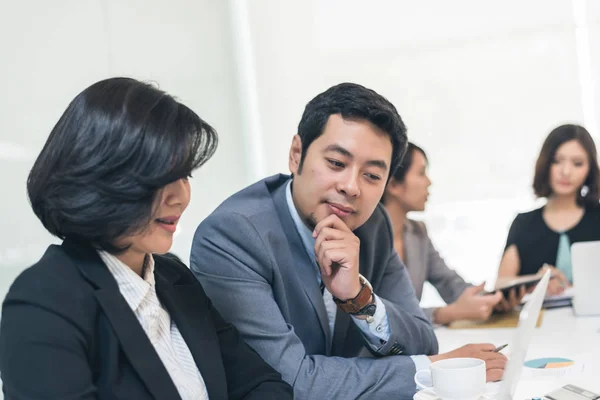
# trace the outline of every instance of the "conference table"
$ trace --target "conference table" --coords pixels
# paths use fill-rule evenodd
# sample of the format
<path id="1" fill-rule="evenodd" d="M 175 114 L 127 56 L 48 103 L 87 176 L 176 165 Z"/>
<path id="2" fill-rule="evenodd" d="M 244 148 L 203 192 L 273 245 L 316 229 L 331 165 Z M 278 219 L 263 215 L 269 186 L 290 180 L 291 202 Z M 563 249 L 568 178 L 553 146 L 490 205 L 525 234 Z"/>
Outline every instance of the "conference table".
<path id="1" fill-rule="evenodd" d="M 541 326 L 536 328 L 529 345 L 526 360 L 532 360 L 542 358 L 564 358 L 574 361 L 573 365 L 566 368 L 532 370 L 525 368 L 519 381 L 514 399 L 543 398 L 544 395 L 567 384 L 572 384 L 593 392 L 600 394 L 600 316 L 594 317 L 576 317 L 571 307 L 544 310 L 543 318 Z M 451 329 L 443 327 L 435 329 L 440 347 L 440 352 L 447 352 L 468 343 L 492 343 L 498 345 L 509 344 L 503 352 L 510 358 L 510 347 L 516 328 L 462 329 Z"/>

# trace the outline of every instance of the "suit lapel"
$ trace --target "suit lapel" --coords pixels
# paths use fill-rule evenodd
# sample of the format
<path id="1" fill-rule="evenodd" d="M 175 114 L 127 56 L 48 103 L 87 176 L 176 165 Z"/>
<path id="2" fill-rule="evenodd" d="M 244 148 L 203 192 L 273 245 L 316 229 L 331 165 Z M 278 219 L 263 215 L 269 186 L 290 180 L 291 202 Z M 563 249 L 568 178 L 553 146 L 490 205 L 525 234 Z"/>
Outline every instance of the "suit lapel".
<path id="1" fill-rule="evenodd" d="M 148 390 L 155 399 L 180 399 L 179 394 L 167 371 L 135 315 L 119 291 L 116 281 L 95 250 L 88 245 L 67 239 L 63 244 L 66 252 L 72 257 L 83 276 L 96 288 L 95 296 L 111 325 L 129 362 L 138 374 Z"/>
<path id="2" fill-rule="evenodd" d="M 293 220 L 290 214 L 286 199 L 286 190 L 287 182 L 275 190 L 273 194 L 273 199 L 277 213 L 288 242 L 296 274 L 308 299 L 316 312 L 323 333 L 326 339 L 326 351 L 329 355 L 331 348 L 331 334 L 327 315 L 321 291 L 316 277 L 317 267 L 313 262 L 313 260 L 307 253 Z"/>
<path id="3" fill-rule="evenodd" d="M 208 394 L 210 398 L 227 398 L 226 378 L 221 360 L 220 347 L 213 323 L 210 318 L 208 301 L 197 284 L 184 282 L 177 282 L 172 270 L 167 270 L 157 256 L 156 259 L 155 273 L 156 279 L 156 290 L 162 304 L 166 307 L 185 341 L 204 380 Z"/>

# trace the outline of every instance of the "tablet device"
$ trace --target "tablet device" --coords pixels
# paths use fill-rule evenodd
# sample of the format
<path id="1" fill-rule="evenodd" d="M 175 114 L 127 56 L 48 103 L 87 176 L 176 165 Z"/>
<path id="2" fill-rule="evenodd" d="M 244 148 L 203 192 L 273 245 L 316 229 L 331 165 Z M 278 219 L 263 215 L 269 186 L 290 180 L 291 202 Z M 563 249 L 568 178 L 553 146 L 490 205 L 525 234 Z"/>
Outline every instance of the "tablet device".
<path id="1" fill-rule="evenodd" d="M 526 275 L 518 277 L 509 280 L 496 287 L 494 291 L 490 292 L 486 292 L 483 294 L 492 294 L 499 290 L 502 291 L 505 298 L 508 298 L 509 294 L 512 289 L 516 289 L 518 291 L 521 286 L 525 286 L 526 289 L 533 287 L 541 280 L 542 276 L 540 275 Z"/>

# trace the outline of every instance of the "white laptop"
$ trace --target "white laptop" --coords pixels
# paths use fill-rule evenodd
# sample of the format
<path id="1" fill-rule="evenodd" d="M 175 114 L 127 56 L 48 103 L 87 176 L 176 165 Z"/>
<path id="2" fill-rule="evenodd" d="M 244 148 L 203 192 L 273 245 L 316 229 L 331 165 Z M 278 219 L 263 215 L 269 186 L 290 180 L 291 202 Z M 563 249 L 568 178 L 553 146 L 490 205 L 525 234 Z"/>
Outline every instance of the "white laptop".
<path id="1" fill-rule="evenodd" d="M 511 347 L 511 354 L 497 392 L 496 391 L 497 386 L 493 383 L 493 388 L 488 387 L 488 391 L 483 398 L 491 398 L 501 400 L 513 400 L 516 389 L 526 357 L 529 344 L 531 340 L 545 296 L 551 272 L 549 269 L 543 276 L 521 311 L 519 317 L 519 322 L 515 332 L 513 340 L 509 344 Z M 414 400 L 437 400 L 439 399 L 436 395 L 425 390 L 415 393 Z"/>
<path id="2" fill-rule="evenodd" d="M 527 302 L 523 307 L 520 313 L 518 327 L 517 327 L 512 341 L 510 344 L 512 350 L 510 358 L 506 366 L 499 392 L 496 398 L 500 400 L 513 400 L 516 389 L 526 357 L 529 344 L 534 331 L 545 296 L 550 276 L 550 271 L 547 271 L 542 278 L 529 298 Z"/>
<path id="3" fill-rule="evenodd" d="M 573 285 L 575 293 L 572 301 L 574 311 L 577 316 L 600 315 L 600 301 L 598 301 L 598 295 L 600 287 L 600 241 L 591 241 L 589 242 L 580 242 L 574 243 L 571 247 Z"/>

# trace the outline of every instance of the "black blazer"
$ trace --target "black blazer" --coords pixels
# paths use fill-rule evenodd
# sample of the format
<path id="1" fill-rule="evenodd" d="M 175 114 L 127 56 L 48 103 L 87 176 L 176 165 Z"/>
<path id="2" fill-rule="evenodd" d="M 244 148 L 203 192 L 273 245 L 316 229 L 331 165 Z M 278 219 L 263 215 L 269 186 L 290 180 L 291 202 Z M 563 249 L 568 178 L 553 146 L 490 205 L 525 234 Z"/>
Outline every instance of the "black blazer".
<path id="1" fill-rule="evenodd" d="M 0 369 L 5 400 L 16 399 L 158 399 L 163 400 L 180 399 L 177 389 L 132 310 L 120 293 L 116 281 L 95 250 L 89 246 L 68 239 L 60 246 L 50 246 L 40 261 L 26 270 L 16 279 L 4 301 L 0 330 Z M 292 399 L 292 390 L 270 366 L 242 340 L 236 328 L 224 321 L 207 296 L 202 287 L 185 265 L 167 257 L 155 256 L 155 275 L 157 295 L 177 325 L 203 377 L 210 399 Z"/>

